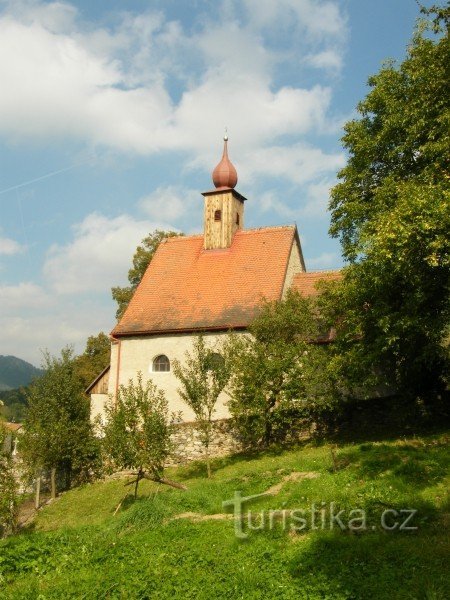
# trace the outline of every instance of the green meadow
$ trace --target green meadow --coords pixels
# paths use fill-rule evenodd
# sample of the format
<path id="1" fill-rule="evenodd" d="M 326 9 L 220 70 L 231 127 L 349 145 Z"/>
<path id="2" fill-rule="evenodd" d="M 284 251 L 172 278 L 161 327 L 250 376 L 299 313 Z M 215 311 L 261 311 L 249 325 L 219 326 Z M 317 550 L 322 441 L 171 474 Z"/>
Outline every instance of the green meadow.
<path id="1" fill-rule="evenodd" d="M 356 599 L 449 599 L 450 593 L 448 558 L 450 554 L 449 517 L 449 434 L 438 434 L 338 445 L 332 453 L 329 445 L 309 445 L 251 455 L 240 455 L 215 461 L 213 478 L 207 480 L 202 462 L 168 470 L 167 476 L 188 486 L 185 492 L 146 481 L 140 485 L 138 499 L 134 502 L 123 479 L 110 479 L 74 489 L 40 511 L 33 525 L 0 543 L 0 598 L 16 599 L 111 598 L 256 599 L 262 598 L 347 600 Z M 232 498 L 237 490 L 244 496 L 269 493 L 243 505 L 242 540 L 235 535 L 234 516 L 221 503 Z M 330 503 L 346 529 L 335 522 L 330 526 Z M 403 530 L 399 528 L 409 514 L 411 519 Z M 310 518 L 312 505 L 316 510 L 313 523 Z"/>

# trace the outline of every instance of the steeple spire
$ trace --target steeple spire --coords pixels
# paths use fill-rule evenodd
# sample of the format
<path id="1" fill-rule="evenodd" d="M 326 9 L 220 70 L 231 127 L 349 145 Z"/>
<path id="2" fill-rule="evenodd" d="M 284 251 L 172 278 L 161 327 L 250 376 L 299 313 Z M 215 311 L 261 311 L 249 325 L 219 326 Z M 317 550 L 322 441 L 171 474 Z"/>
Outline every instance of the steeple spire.
<path id="1" fill-rule="evenodd" d="M 237 183 L 237 172 L 228 157 L 227 143 L 229 139 L 225 130 L 223 155 L 221 160 L 214 170 L 212 176 L 215 189 L 204 193 L 204 250 L 223 249 L 231 247 L 235 233 L 243 227 L 244 209 L 245 198 L 234 189 Z"/>
<path id="2" fill-rule="evenodd" d="M 217 189 L 224 188 L 233 188 L 237 185 L 238 178 L 236 170 L 234 166 L 229 159 L 227 146 L 228 142 L 228 137 L 227 132 L 225 129 L 223 154 L 221 160 L 215 168 L 212 174 L 212 178 L 214 185 Z"/>

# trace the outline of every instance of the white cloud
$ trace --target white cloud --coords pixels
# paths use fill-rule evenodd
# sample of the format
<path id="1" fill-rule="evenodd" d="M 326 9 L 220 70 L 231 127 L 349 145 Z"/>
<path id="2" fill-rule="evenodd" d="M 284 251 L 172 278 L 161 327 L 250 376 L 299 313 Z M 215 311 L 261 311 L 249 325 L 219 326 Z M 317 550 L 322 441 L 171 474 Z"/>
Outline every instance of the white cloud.
<path id="1" fill-rule="evenodd" d="M 22 252 L 24 248 L 16 241 L 12 239 L 5 237 L 0 237 L 0 255 L 13 255 Z"/>
<path id="2" fill-rule="evenodd" d="M 345 165 L 345 158 L 343 152 L 328 154 L 319 149 L 303 143 L 293 144 L 294 145 L 274 146 L 255 150 L 251 154 L 244 156 L 241 162 L 240 171 L 246 181 L 252 180 L 262 174 L 265 177 L 285 178 L 298 184 L 311 182 L 328 173 L 334 173 Z"/>
<path id="3" fill-rule="evenodd" d="M 50 305 L 50 299 L 46 292 L 39 286 L 31 282 L 22 282 L 16 285 L 6 285 L 0 286 L 0 304 L 2 308 L 2 316 L 11 311 L 13 312 L 20 308 L 35 308 L 46 307 Z"/>
<path id="4" fill-rule="evenodd" d="M 331 187 L 337 182 L 331 179 L 325 179 L 308 185 L 307 190 L 306 202 L 302 208 L 302 215 L 309 217 L 316 217 L 320 218 L 329 217 L 328 208 Z"/>
<path id="5" fill-rule="evenodd" d="M 276 192 L 269 190 L 258 196 L 258 208 L 263 212 L 273 212 L 288 220 L 292 220 L 296 217 L 296 212 L 282 201 L 279 196 Z"/>
<path id="6" fill-rule="evenodd" d="M 263 212 L 272 212 L 277 214 L 281 217 L 291 221 L 305 217 L 316 219 L 329 219 L 329 214 L 327 209 L 329 200 L 329 191 L 336 181 L 325 179 L 315 183 L 311 183 L 303 187 L 305 194 L 298 197 L 297 201 L 293 204 L 289 205 L 281 199 L 279 192 L 273 190 L 269 190 L 257 195 L 258 201 L 258 208 Z"/>
<path id="7" fill-rule="evenodd" d="M 7 13 L 17 19 L 28 25 L 31 25 L 36 23 L 40 24 L 50 31 L 55 33 L 69 31 L 73 29 L 75 19 L 78 13 L 77 8 L 68 3 L 57 1 L 43 4 L 37 0 L 10 0 L 3 3 L 7 5 Z"/>
<path id="8" fill-rule="evenodd" d="M 163 222 L 138 221 L 127 215 L 123 215 L 109 219 L 102 215 L 94 213 L 89 215 L 79 224 L 74 227 L 74 239 L 65 245 L 53 245 L 50 249 L 44 265 L 44 274 L 51 288 L 58 294 L 64 295 L 96 291 L 103 292 L 109 290 L 112 285 L 119 285 L 126 282 L 126 275 L 130 266 L 132 257 L 137 246 L 146 235 L 155 229 L 166 229 L 171 227 Z"/>
<path id="9" fill-rule="evenodd" d="M 205 18 L 191 35 L 177 22 L 167 20 L 161 12 L 151 11 L 138 15 L 123 13 L 115 28 L 105 29 L 83 21 L 75 8 L 67 3 L 22 2 L 9 4 L 0 18 L 0 133 L 11 139 L 69 137 L 94 145 L 143 154 L 182 149 L 189 153 L 187 159 L 191 166 L 209 167 L 211 147 L 225 124 L 229 126 L 233 140 L 244 154 L 275 141 L 284 134 L 299 135 L 328 130 L 331 89 L 325 86 L 274 86 L 274 73 L 291 54 L 275 50 L 265 38 L 264 27 L 269 26 L 294 25 L 308 34 L 310 60 L 328 68 L 338 63 L 340 50 L 337 42 L 345 33 L 345 20 L 335 2 L 317 2 L 310 0 L 281 0 L 255 4 L 254 0 L 246 0 L 247 16 L 239 19 L 219 10 L 215 23 Z"/>
<path id="10" fill-rule="evenodd" d="M 250 22 L 259 28 L 266 27 L 283 29 L 295 27 L 302 30 L 314 39 L 327 37 L 340 38 L 346 34 L 346 19 L 336 1 L 305 0 L 266 0 L 262 3 L 258 0 L 242 0 L 248 12 Z"/>
<path id="11" fill-rule="evenodd" d="M 333 49 L 329 49 L 320 52 L 316 54 L 311 54 L 306 57 L 305 60 L 306 63 L 316 68 L 329 70 L 335 73 L 339 72 L 343 65 L 343 58 L 341 53 Z"/>
<path id="12" fill-rule="evenodd" d="M 30 362 L 37 366 L 42 362 L 42 350 L 48 349 L 53 354 L 58 354 L 63 347 L 69 344 L 74 345 L 76 352 L 81 352 L 84 347 L 87 337 L 101 331 L 109 332 L 114 324 L 114 309 L 112 305 L 106 308 L 100 303 L 82 303 L 77 298 L 55 306 L 51 313 L 44 310 L 38 313 L 26 314 L 26 316 L 8 316 L 0 315 L 0 325 L 2 332 L 0 343 L 0 354 L 12 354 Z"/>
<path id="13" fill-rule="evenodd" d="M 124 78 L 117 62 L 111 56 L 107 59 L 90 51 L 77 37 L 50 31 L 42 23 L 34 22 L 27 25 L 9 16 L 4 16 L 0 21 L 0 80 L 2 84 L 2 93 L 0 97 L 0 131 L 12 137 L 33 136 L 37 137 L 68 136 L 125 150 L 130 149 L 138 152 L 155 150 L 150 137 L 144 142 L 145 135 L 155 129 L 170 116 L 171 103 L 167 93 L 160 84 L 133 89 L 119 89 Z"/>
<path id="14" fill-rule="evenodd" d="M 342 260 L 337 253 L 329 252 L 322 252 L 319 256 L 307 259 L 306 262 L 308 266 L 309 270 L 319 269 L 325 269 L 338 268 L 342 264 Z"/>
<path id="15" fill-rule="evenodd" d="M 158 187 L 155 191 L 139 200 L 138 205 L 141 210 L 152 219 L 159 221 L 175 223 L 183 219 L 187 213 L 194 211 L 200 213 L 200 209 L 203 204 L 203 199 L 197 190 L 186 190 L 176 186 L 168 186 L 166 187 Z"/>

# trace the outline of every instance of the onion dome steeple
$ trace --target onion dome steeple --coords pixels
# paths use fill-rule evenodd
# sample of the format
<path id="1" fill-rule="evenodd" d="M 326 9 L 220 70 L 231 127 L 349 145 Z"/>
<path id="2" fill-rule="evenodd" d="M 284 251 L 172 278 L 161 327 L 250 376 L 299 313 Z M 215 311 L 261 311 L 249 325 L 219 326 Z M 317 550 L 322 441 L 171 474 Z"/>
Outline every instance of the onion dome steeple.
<path id="1" fill-rule="evenodd" d="M 234 166 L 229 159 L 227 147 L 228 140 L 228 136 L 225 132 L 224 139 L 224 146 L 222 158 L 218 165 L 215 168 L 212 174 L 212 179 L 214 184 L 217 189 L 224 188 L 233 188 L 237 185 L 238 178 L 236 170 Z"/>
<path id="2" fill-rule="evenodd" d="M 204 199 L 204 250 L 226 249 L 232 247 L 234 235 L 243 228 L 245 198 L 234 189 L 238 179 L 236 170 L 229 159 L 227 148 L 228 137 L 225 129 L 223 156 L 221 160 L 212 173 L 212 177 L 215 189 L 207 192 L 203 192 Z"/>

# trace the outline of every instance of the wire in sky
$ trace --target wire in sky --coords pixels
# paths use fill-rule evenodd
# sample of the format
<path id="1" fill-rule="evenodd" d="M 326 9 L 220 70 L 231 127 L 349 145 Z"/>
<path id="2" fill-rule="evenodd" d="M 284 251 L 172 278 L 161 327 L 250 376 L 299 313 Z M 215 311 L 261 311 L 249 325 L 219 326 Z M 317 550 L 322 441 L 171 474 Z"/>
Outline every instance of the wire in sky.
<path id="1" fill-rule="evenodd" d="M 33 179 L 13 186 L 0 191 L 0 195 L 4 194 L 8 192 L 13 191 L 26 186 L 43 180 L 51 177 L 58 174 L 68 171 L 84 164 L 89 161 L 88 160 L 54 171 Z"/>

